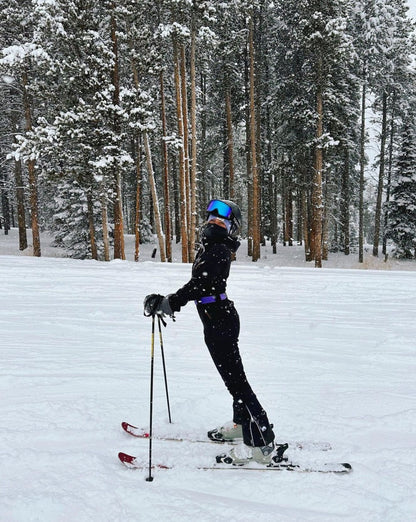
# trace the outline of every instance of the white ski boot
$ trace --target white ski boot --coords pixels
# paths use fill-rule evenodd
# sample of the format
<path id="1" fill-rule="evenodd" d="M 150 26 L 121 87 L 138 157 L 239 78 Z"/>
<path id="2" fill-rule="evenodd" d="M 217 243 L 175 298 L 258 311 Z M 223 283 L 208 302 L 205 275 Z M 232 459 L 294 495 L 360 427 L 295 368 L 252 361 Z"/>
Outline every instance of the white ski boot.
<path id="1" fill-rule="evenodd" d="M 216 458 L 216 462 L 237 466 L 242 466 L 252 462 L 266 466 L 272 464 L 272 459 L 276 454 L 274 441 L 269 444 L 261 447 L 253 447 L 241 444 L 232 449 L 226 454 L 218 455 Z"/>
<path id="2" fill-rule="evenodd" d="M 240 424 L 236 424 L 232 421 L 230 421 L 208 432 L 208 438 L 216 442 L 237 442 L 243 439 L 242 427 Z"/>

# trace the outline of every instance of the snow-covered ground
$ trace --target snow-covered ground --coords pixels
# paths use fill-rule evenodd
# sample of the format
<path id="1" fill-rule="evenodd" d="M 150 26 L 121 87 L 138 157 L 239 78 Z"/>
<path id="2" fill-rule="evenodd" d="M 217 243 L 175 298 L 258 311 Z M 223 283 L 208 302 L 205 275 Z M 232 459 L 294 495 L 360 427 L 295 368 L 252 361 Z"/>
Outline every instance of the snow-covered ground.
<path id="1" fill-rule="evenodd" d="M 300 248 L 297 266 L 277 266 L 285 261 L 266 252 L 261 264 L 247 263 L 243 253 L 232 268 L 228 290 L 241 316 L 240 346 L 248 376 L 276 428 L 279 441 L 329 441 L 334 449 L 328 452 L 292 452 L 292 457 L 326 461 L 350 461 L 355 471 L 348 475 L 196 470 L 197 464 L 210 465 L 223 446 L 154 441 L 153 460 L 171 465 L 175 469 L 154 471 L 154 483 L 145 482 L 146 472 L 125 469 L 117 459 L 118 450 L 132 453 L 147 462 L 148 441 L 133 439 L 121 431 L 120 422 L 126 420 L 140 426 L 148 426 L 151 321 L 142 315 L 142 297 L 151 292 L 170 293 L 187 281 L 191 267 L 180 263 L 164 264 L 145 258 L 141 263 L 114 261 L 109 263 L 17 255 L 0 255 L 0 363 L 0 520 L 9 522 L 114 521 L 302 521 L 406 522 L 416 519 L 416 383 L 415 379 L 416 299 L 416 274 L 413 264 L 379 264 L 388 270 L 315 269 L 304 263 Z M 230 418 L 231 401 L 207 353 L 195 307 L 191 302 L 163 331 L 173 425 L 168 424 L 160 355 L 156 349 L 154 432 L 201 436 L 209 429 Z M 11 254 L 11 241 L 0 235 L 0 253 Z"/>

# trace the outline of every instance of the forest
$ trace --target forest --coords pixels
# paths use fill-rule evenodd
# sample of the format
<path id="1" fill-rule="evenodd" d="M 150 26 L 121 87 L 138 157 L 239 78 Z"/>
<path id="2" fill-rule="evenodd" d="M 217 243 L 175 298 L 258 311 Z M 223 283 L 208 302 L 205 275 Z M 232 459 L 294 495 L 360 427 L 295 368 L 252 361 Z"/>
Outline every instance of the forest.
<path id="1" fill-rule="evenodd" d="M 172 242 L 180 243 L 182 262 L 192 262 L 207 203 L 213 197 L 235 200 L 244 215 L 243 237 L 247 238 L 248 255 L 256 262 L 261 256 L 261 245 L 268 241 L 276 254 L 278 246 L 304 245 L 305 258 L 319 268 L 331 251 L 357 256 L 362 263 L 364 246 L 370 244 L 374 256 L 387 256 L 390 249 L 397 258 L 416 259 L 416 108 L 415 25 L 403 0 L 0 0 L 0 93 L 2 104 L 0 116 L 1 191 L 0 234 L 15 226 L 19 231 L 19 249 L 33 248 L 33 256 L 41 256 L 40 230 L 51 231 L 55 245 L 64 248 L 71 258 L 104 260 L 125 259 L 125 234 L 135 235 L 134 260 L 140 260 L 140 245 L 156 237 L 160 260 L 172 262 Z"/>

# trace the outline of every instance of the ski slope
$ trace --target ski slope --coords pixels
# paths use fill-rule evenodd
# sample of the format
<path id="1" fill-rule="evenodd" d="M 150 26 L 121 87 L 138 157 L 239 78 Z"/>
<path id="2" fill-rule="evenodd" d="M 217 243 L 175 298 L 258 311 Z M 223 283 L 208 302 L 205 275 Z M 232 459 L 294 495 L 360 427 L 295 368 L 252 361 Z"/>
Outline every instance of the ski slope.
<path id="1" fill-rule="evenodd" d="M 133 439 L 121 431 L 120 422 L 126 420 L 138 426 L 148 426 L 151 320 L 142 315 L 142 300 L 148 292 L 171 293 L 188 280 L 191 266 L 175 263 L 114 261 L 109 263 L 0 255 L 0 363 L 0 520 L 9 522 L 114 521 L 313 521 L 402 522 L 416 519 L 416 382 L 415 378 L 416 300 L 416 272 L 290 268 L 236 262 L 232 268 L 228 290 L 241 316 L 240 347 L 249 379 L 274 424 L 279 441 L 329 441 L 333 448 L 330 452 L 292 452 L 292 456 L 325 461 L 351 462 L 355 471 L 347 476 L 291 473 L 196 471 L 196 465 L 210 465 L 223 446 L 153 441 L 153 460 L 176 467 L 169 471 L 155 470 L 153 483 L 145 482 L 146 472 L 125 469 L 116 458 L 121 450 L 147 460 L 148 441 Z M 203 342 L 202 329 L 192 302 L 163 331 L 173 424 L 169 426 L 159 349 L 156 336 L 154 433 L 199 436 L 231 417 L 231 400 L 210 359 Z"/>

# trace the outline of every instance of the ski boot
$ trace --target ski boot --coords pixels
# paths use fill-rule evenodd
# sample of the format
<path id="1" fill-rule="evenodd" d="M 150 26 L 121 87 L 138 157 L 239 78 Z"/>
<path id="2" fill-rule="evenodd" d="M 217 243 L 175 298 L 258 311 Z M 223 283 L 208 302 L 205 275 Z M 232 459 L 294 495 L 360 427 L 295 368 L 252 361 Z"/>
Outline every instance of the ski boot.
<path id="1" fill-rule="evenodd" d="M 231 421 L 219 427 L 212 430 L 207 433 L 209 439 L 216 442 L 235 442 L 243 440 L 242 426 Z"/>
<path id="2" fill-rule="evenodd" d="M 288 459 L 282 455 L 288 449 L 288 444 L 276 444 L 272 441 L 270 444 L 260 447 L 253 447 L 241 444 L 236 447 L 231 449 L 227 454 L 218 455 L 216 458 L 216 462 L 235 466 L 242 466 L 252 462 L 266 467 L 270 467 Z"/>

